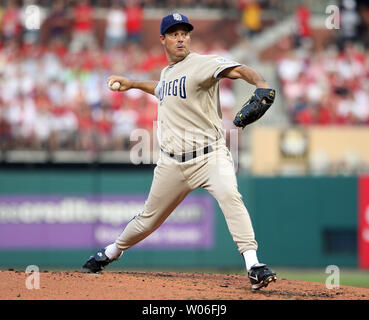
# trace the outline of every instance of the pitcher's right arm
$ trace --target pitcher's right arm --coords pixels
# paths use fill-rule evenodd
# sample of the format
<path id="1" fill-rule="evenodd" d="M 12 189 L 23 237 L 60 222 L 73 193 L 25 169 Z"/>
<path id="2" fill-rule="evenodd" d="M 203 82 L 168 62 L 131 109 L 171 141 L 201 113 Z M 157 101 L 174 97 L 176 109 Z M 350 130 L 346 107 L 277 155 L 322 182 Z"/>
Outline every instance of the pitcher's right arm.
<path id="1" fill-rule="evenodd" d="M 158 82 L 159 81 L 144 81 L 132 80 L 122 76 L 112 75 L 107 79 L 107 83 L 108 87 L 112 90 L 109 84 L 111 83 L 118 82 L 120 83 L 120 86 L 119 91 L 126 91 L 130 89 L 139 89 L 145 92 L 150 94 L 155 95 L 155 88 Z"/>

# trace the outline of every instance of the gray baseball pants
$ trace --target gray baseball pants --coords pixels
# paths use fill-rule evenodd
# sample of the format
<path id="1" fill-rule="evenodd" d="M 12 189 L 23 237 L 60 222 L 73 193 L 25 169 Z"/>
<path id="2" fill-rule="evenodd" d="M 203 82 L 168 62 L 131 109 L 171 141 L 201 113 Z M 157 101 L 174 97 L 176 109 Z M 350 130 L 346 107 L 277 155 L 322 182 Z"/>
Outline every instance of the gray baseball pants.
<path id="1" fill-rule="evenodd" d="M 220 145 L 211 152 L 205 155 L 201 155 L 185 162 L 179 162 L 161 152 L 157 165 L 154 170 L 154 176 L 149 195 L 145 203 L 143 212 L 137 215 L 130 221 L 116 240 L 117 247 L 122 250 L 126 250 L 147 237 L 160 226 L 189 193 L 198 188 L 204 188 L 216 199 L 225 217 L 228 228 L 241 254 L 247 250 L 252 249 L 256 250 L 258 245 L 255 239 L 252 224 L 247 210 L 239 193 L 231 155 L 229 151 L 225 145 Z"/>

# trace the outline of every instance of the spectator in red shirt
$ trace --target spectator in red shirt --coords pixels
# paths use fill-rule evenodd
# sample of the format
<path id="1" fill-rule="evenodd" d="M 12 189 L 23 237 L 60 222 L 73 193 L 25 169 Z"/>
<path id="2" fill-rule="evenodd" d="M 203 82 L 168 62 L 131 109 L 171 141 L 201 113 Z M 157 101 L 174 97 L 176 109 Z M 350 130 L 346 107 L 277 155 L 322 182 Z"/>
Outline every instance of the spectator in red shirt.
<path id="1" fill-rule="evenodd" d="M 143 9 L 141 5 L 138 1 L 139 0 L 128 0 L 127 5 L 125 9 L 126 16 L 127 40 L 131 42 L 137 43 L 141 43 L 142 22 L 143 20 Z"/>
<path id="2" fill-rule="evenodd" d="M 8 1 L 2 16 L 0 28 L 2 32 L 2 39 L 4 42 L 11 39 L 21 41 L 21 36 L 22 30 L 20 10 L 15 0 Z"/>
<path id="3" fill-rule="evenodd" d="M 89 48 L 96 45 L 96 41 L 94 31 L 94 24 L 93 26 L 95 12 L 93 6 L 91 6 L 89 0 L 81 0 L 75 7 L 72 12 L 73 25 L 72 36 L 72 41 L 70 47 L 71 51 L 78 52 L 82 50 L 87 47 Z"/>
<path id="4" fill-rule="evenodd" d="M 296 47 L 298 47 L 311 40 L 311 33 L 310 20 L 311 14 L 310 10 L 307 6 L 302 4 L 303 5 L 298 6 L 295 12 L 295 43 Z"/>

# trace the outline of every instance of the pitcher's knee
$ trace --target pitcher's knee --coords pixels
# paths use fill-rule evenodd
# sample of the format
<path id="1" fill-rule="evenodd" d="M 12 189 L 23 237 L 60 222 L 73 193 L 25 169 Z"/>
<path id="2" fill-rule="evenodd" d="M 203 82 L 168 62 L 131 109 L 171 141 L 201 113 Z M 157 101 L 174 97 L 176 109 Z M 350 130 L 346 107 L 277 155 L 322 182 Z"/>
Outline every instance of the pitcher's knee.
<path id="1" fill-rule="evenodd" d="M 237 189 L 232 187 L 226 187 L 222 189 L 221 189 L 216 196 L 217 200 L 221 203 L 226 202 L 238 202 L 241 200 L 241 196 Z"/>
<path id="2" fill-rule="evenodd" d="M 137 216 L 133 219 L 132 219 L 116 240 L 115 243 L 119 249 L 126 250 L 147 237 L 160 226 L 153 223 L 148 223 L 141 221 Z"/>

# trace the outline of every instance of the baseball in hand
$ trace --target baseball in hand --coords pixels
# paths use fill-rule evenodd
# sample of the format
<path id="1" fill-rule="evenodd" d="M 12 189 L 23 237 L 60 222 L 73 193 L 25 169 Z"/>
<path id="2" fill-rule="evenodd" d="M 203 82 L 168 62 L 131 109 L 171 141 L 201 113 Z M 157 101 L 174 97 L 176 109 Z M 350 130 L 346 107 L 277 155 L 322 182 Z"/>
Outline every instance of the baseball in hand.
<path id="1" fill-rule="evenodd" d="M 110 81 L 109 84 L 110 89 L 116 91 L 120 89 L 120 83 L 117 81 L 116 81 L 112 83 L 111 82 L 113 81 Z"/>

